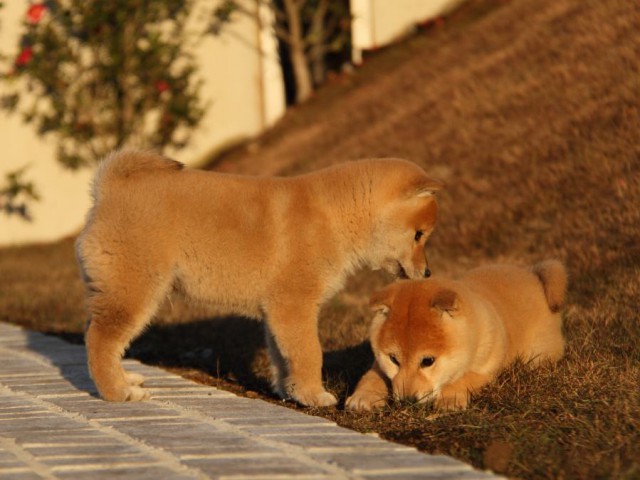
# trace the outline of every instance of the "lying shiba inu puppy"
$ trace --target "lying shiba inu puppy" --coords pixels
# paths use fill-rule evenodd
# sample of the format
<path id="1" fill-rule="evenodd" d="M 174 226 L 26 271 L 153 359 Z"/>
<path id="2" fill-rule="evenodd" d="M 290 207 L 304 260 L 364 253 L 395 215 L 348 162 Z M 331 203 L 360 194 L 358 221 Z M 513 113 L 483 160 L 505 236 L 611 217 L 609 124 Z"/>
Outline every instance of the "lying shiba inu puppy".
<path id="1" fill-rule="evenodd" d="M 149 396 L 141 387 L 142 377 L 124 372 L 119 361 L 125 349 L 149 322 L 159 304 L 175 284 L 192 298 L 212 302 L 230 313 L 266 319 L 268 344 L 276 375 L 274 386 L 280 395 L 291 397 L 303 405 L 325 406 L 337 403 L 335 397 L 324 389 L 321 380 L 322 353 L 317 333 L 317 315 L 321 304 L 342 287 L 346 275 L 365 265 L 415 279 L 426 275 L 425 242 L 435 225 L 437 208 L 433 193 L 442 187 L 415 164 L 399 159 L 361 160 L 291 178 L 246 177 L 186 169 L 182 164 L 149 152 L 120 151 L 103 160 L 93 186 L 94 205 L 75 247 L 88 292 L 89 320 L 86 337 L 90 373 L 103 399 L 114 401 L 141 400 Z"/>
<path id="2" fill-rule="evenodd" d="M 537 264 L 531 269 L 499 265 L 476 268 L 457 281 L 438 277 L 427 280 L 406 280 L 389 285 L 372 297 L 371 304 L 376 313 L 371 328 L 371 343 L 375 356 L 374 366 L 361 379 L 353 395 L 347 399 L 346 407 L 357 410 L 367 410 L 384 405 L 390 392 L 397 398 L 413 398 L 421 402 L 434 399 L 436 407 L 444 409 L 466 408 L 470 394 L 493 380 L 499 372 L 519 357 L 536 365 L 543 361 L 556 361 L 562 357 L 564 349 L 560 310 L 564 302 L 567 278 L 565 269 L 560 262 L 553 260 Z"/>

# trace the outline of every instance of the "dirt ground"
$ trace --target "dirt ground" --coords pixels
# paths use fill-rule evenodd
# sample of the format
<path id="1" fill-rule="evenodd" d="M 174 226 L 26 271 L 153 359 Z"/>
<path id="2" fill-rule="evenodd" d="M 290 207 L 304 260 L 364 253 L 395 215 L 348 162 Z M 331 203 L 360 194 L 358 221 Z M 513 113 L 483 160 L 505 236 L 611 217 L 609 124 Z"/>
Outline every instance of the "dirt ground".
<path id="1" fill-rule="evenodd" d="M 305 409 L 308 413 L 332 418 L 340 424 L 432 452 L 444 453 L 515 478 L 640 478 L 640 323 L 638 313 L 640 276 L 640 4 L 633 0 L 469 0 L 461 10 L 435 24 L 423 26 L 410 40 L 367 56 L 364 65 L 352 74 L 335 75 L 307 104 L 291 109 L 272 131 L 255 141 L 212 160 L 211 168 L 228 172 L 289 175 L 356 158 L 390 156 L 410 159 L 447 184 L 439 196 L 440 220 L 428 247 L 433 272 L 453 274 L 493 261 L 528 264 L 550 257 L 564 260 L 570 273 L 568 304 L 563 314 L 568 354 L 559 364 L 534 371 L 517 363 L 476 396 L 466 412 L 438 416 L 428 405 L 394 405 L 375 413 L 356 414 L 338 409 Z M 212 311 L 175 298 L 162 309 L 155 326 L 132 345 L 129 354 L 150 363 L 165 366 L 197 380 L 272 401 L 262 329 L 257 321 L 239 318 L 211 319 Z M 0 250 L 0 319 L 82 340 L 82 290 L 73 257 L 72 238 L 53 244 Z M 325 350 L 326 385 L 344 400 L 373 358 L 366 338 L 371 317 L 367 307 L 368 295 L 391 279 L 377 273 L 361 272 L 321 311 L 320 332 Z"/>

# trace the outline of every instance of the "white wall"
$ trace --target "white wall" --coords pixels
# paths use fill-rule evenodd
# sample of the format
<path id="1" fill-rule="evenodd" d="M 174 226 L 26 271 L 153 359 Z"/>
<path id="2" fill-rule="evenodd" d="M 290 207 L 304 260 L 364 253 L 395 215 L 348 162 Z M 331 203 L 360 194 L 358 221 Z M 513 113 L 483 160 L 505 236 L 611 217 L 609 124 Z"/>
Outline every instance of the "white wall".
<path id="1" fill-rule="evenodd" d="M 200 67 L 199 73 L 205 81 L 201 92 L 202 100 L 211 104 L 199 127 L 192 135 L 188 148 L 168 153 L 186 164 L 198 165 L 216 151 L 238 141 L 254 137 L 282 116 L 286 106 L 283 80 L 277 54 L 277 44 L 269 29 L 270 13 L 264 9 L 260 12 L 264 28 L 258 29 L 258 23 L 247 17 L 239 16 L 225 29 L 220 37 L 205 36 L 193 47 Z M 0 246 L 20 243 L 52 241 L 74 233 L 80 229 L 90 202 L 89 189 L 92 173 L 89 169 L 76 172 L 65 171 L 55 160 L 55 143 L 53 138 L 37 137 L 33 125 L 23 124 L 18 114 L 9 116 L 0 111 L 0 185 L 6 173 L 29 164 L 24 180 L 35 182 L 41 201 L 32 204 L 33 222 L 26 222 L 15 216 L 9 217 L 0 212 Z M 11 0 L 0 11 L 0 52 L 9 55 L 17 53 L 22 20 L 29 5 L 28 0 Z M 191 27 L 196 31 L 210 18 L 210 13 L 220 1 L 197 0 Z M 3 85 L 0 81 L 0 96 L 3 92 Z M 245 0 L 247 5 L 252 5 L 251 0 Z"/>
<path id="2" fill-rule="evenodd" d="M 0 245 L 28 242 L 43 242 L 57 239 L 78 230 L 89 206 L 89 187 L 91 180 L 92 171 L 88 169 L 77 172 L 70 171 L 54 160 L 55 148 L 51 140 L 45 141 L 37 136 L 32 129 L 26 129 L 18 116 L 6 117 L 0 113 L 0 144 L 2 148 L 0 155 L 0 184 L 4 184 L 4 174 L 28 166 L 23 178 L 34 183 L 36 190 L 40 197 L 40 201 L 31 203 L 30 212 L 34 221 L 28 222 L 16 215 L 8 216 L 0 211 Z"/>
<path id="3" fill-rule="evenodd" d="M 259 14 L 264 26 L 261 30 L 253 19 L 239 14 L 224 28 L 219 36 L 205 36 L 195 47 L 196 56 L 199 60 L 199 73 L 205 81 L 202 90 L 203 100 L 211 104 L 198 130 L 192 135 L 188 147 L 173 154 L 187 164 L 197 164 L 206 159 L 214 152 L 231 144 L 254 137 L 277 121 L 284 113 L 286 106 L 283 78 L 277 51 L 277 43 L 268 26 L 271 21 L 271 13 L 263 6 Z M 196 31 L 201 31 L 216 5 L 222 1 L 198 0 L 192 27 Z M 253 0 L 244 0 L 247 9 L 255 9 Z"/>
<path id="4" fill-rule="evenodd" d="M 4 184 L 5 174 L 27 166 L 23 177 L 25 181 L 32 181 L 41 199 L 30 208 L 33 218 L 33 222 L 28 222 L 15 215 L 9 216 L 0 211 L 0 245 L 24 242 L 37 242 L 53 240 L 68 234 L 79 228 L 89 204 L 89 186 L 92 173 L 87 170 L 75 173 L 62 168 L 58 162 L 54 161 L 55 145 L 52 139 L 44 139 L 37 136 L 34 128 L 23 123 L 19 114 L 9 116 L 0 111 L 0 184 Z M 18 41 L 22 26 L 21 22 L 29 4 L 25 1 L 5 2 L 4 8 L 0 10 L 0 51 L 7 56 L 18 51 Z M 2 82 L 0 82 L 0 96 L 4 91 Z"/>
<path id="5" fill-rule="evenodd" d="M 448 12 L 463 2 L 465 0 L 351 0 L 351 12 L 353 17 L 352 28 L 353 61 L 360 63 L 362 50 L 375 49 L 393 42 L 411 33 L 417 24 L 442 15 Z"/>

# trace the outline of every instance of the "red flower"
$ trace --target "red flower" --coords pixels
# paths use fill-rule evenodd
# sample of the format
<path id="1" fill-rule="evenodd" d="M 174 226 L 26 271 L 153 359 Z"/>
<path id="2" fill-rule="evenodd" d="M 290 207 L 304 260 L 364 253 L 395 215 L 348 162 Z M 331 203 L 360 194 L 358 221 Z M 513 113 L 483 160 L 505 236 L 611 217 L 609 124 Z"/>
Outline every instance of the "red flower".
<path id="1" fill-rule="evenodd" d="M 43 16 L 47 8 L 44 4 L 35 4 L 31 5 L 27 11 L 27 19 L 29 23 L 34 24 L 39 23 Z"/>
<path id="2" fill-rule="evenodd" d="M 168 82 L 164 80 L 160 80 L 155 83 L 155 87 L 158 93 L 162 93 L 167 90 L 168 90 L 170 86 L 169 86 Z"/>
<path id="3" fill-rule="evenodd" d="M 15 62 L 16 66 L 25 66 L 31 59 L 33 55 L 33 52 L 32 47 L 28 46 L 24 47 L 17 58 Z"/>

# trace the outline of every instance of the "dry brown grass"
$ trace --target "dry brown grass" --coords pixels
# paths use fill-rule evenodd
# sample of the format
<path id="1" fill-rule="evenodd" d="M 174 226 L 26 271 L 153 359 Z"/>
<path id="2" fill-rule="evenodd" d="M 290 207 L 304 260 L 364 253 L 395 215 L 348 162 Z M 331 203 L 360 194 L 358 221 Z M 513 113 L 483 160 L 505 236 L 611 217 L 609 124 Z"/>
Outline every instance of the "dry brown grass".
<path id="1" fill-rule="evenodd" d="M 481 467 L 524 478 L 639 478 L 640 472 L 640 325 L 637 306 L 640 295 L 640 89 L 640 6 L 631 0 L 474 0 L 440 27 L 422 32 L 404 44 L 376 54 L 354 76 L 340 76 L 306 105 L 293 109 L 279 125 L 257 142 L 217 160 L 217 169 L 248 173 L 289 173 L 305 171 L 351 158 L 371 156 L 402 156 L 416 161 L 448 184 L 440 197 L 441 219 L 429 246 L 433 270 L 454 274 L 483 263 L 503 261 L 525 264 L 552 256 L 566 261 L 570 274 L 569 302 L 564 317 L 569 350 L 558 365 L 534 371 L 518 363 L 476 396 L 467 412 L 437 416 L 429 406 L 393 405 L 378 413 L 356 414 L 339 409 L 307 409 L 308 413 L 330 417 L 342 425 L 415 446 L 424 451 L 447 453 Z M 176 299 L 161 312 L 156 325 L 131 347 L 130 354 L 151 363 L 178 369 L 184 375 L 242 393 L 275 401 L 268 392 L 268 371 L 260 323 L 244 319 L 209 320 L 211 312 Z M 56 244 L 0 250 L 0 319 L 40 330 L 62 333 L 79 342 L 83 319 L 80 284 L 69 239 Z M 390 279 L 363 271 L 322 310 L 320 330 L 325 350 L 325 376 L 328 386 L 344 399 L 372 360 L 366 337 L 370 316 L 366 306 L 369 294 Z"/>

